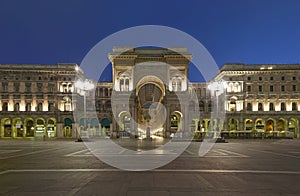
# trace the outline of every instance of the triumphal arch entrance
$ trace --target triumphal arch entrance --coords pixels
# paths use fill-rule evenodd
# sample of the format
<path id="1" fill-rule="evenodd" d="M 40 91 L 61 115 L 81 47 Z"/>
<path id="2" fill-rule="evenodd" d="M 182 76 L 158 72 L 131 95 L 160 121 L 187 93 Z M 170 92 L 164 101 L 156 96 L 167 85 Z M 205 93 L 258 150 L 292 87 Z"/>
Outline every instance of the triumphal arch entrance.
<path id="1" fill-rule="evenodd" d="M 182 136 L 189 133 L 192 124 L 193 114 L 196 114 L 197 107 L 191 110 L 190 106 L 192 102 L 197 102 L 197 99 L 194 100 L 191 91 L 188 87 L 188 71 L 189 65 L 192 55 L 188 53 L 187 48 L 159 48 L 147 47 L 143 48 L 115 47 L 109 57 L 112 64 L 113 81 L 112 104 L 113 117 L 112 124 L 113 135 L 121 137 L 126 136 L 140 138 L 167 137 Z M 193 104 L 197 106 L 198 102 Z"/>

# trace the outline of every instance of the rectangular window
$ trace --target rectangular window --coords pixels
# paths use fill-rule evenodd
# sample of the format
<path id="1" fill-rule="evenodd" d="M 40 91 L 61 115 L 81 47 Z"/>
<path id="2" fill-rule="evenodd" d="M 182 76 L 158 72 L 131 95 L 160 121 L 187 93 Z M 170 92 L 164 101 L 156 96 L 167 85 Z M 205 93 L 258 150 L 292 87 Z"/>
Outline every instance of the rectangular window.
<path id="1" fill-rule="evenodd" d="M 285 86 L 282 85 L 281 87 L 281 91 L 284 92 L 285 90 Z"/>
<path id="2" fill-rule="evenodd" d="M 251 92 L 251 86 L 249 84 L 247 87 L 247 91 L 250 92 Z"/>
<path id="3" fill-rule="evenodd" d="M 251 77 L 246 78 L 249 80 L 251 80 Z"/>
<path id="4" fill-rule="evenodd" d="M 8 91 L 8 84 L 6 83 L 2 83 L 3 91 L 6 92 Z"/>
<path id="5" fill-rule="evenodd" d="M 260 92 L 264 91 L 262 89 L 262 85 L 259 85 L 259 92 Z"/>
<path id="6" fill-rule="evenodd" d="M 274 111 L 274 104 L 272 103 L 269 104 L 269 109 L 270 111 Z"/>
<path id="7" fill-rule="evenodd" d="M 292 104 L 292 111 L 297 111 L 297 104 L 298 103 L 294 102 Z"/>
<path id="8" fill-rule="evenodd" d="M 291 79 L 296 80 L 296 77 L 295 76 Z"/>
<path id="9" fill-rule="evenodd" d="M 274 90 L 274 88 L 272 84 L 270 87 L 270 92 L 273 92 Z"/>
<path id="10" fill-rule="evenodd" d="M 262 77 L 259 77 L 260 82 L 262 79 Z"/>
<path id="11" fill-rule="evenodd" d="M 270 80 L 273 80 L 274 79 L 272 75 L 270 78 Z"/>
<path id="12" fill-rule="evenodd" d="M 31 83 L 25 83 L 25 91 L 27 92 L 31 92 Z"/>
<path id="13" fill-rule="evenodd" d="M 19 92 L 19 83 L 14 83 L 14 90 L 15 92 Z"/>
<path id="14" fill-rule="evenodd" d="M 297 91 L 297 86 L 295 85 L 292 86 L 292 91 Z"/>
<path id="15" fill-rule="evenodd" d="M 282 75 L 281 80 L 285 80 L 285 77 L 283 76 Z"/>

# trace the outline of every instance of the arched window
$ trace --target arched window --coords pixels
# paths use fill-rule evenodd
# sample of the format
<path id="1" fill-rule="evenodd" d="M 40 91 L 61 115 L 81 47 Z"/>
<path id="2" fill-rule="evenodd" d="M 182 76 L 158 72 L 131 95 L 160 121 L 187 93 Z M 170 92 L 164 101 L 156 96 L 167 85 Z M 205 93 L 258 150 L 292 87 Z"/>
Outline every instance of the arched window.
<path id="1" fill-rule="evenodd" d="M 285 111 L 286 109 L 286 104 L 285 103 L 281 103 L 281 111 Z"/>
<path id="2" fill-rule="evenodd" d="M 68 92 L 72 92 L 72 84 L 69 84 L 68 87 Z"/>
<path id="3" fill-rule="evenodd" d="M 72 104 L 71 101 L 72 103 L 71 98 L 68 97 L 64 97 L 63 100 L 63 111 L 72 111 Z"/>
<path id="4" fill-rule="evenodd" d="M 241 91 L 240 86 L 238 82 L 235 82 L 233 87 L 233 91 L 236 92 L 240 92 Z"/>
<path id="5" fill-rule="evenodd" d="M 26 111 L 31 111 L 31 103 L 26 103 Z"/>
<path id="6" fill-rule="evenodd" d="M 19 111 L 20 107 L 19 108 L 19 103 L 15 103 L 14 107 L 14 111 Z"/>
<path id="7" fill-rule="evenodd" d="M 230 111 L 236 111 L 236 99 L 232 98 L 231 100 L 230 98 L 230 109 L 229 107 Z"/>
<path id="8" fill-rule="evenodd" d="M 233 83 L 231 81 L 228 85 L 227 92 L 233 92 Z"/>
<path id="9" fill-rule="evenodd" d="M 124 91 L 124 79 L 120 79 L 120 91 Z"/>
<path id="10" fill-rule="evenodd" d="M 273 103 L 269 103 L 269 109 L 270 111 L 274 111 L 274 104 Z"/>
<path id="11" fill-rule="evenodd" d="M 126 76 L 122 76 L 124 77 L 120 79 L 120 91 L 129 91 L 129 78 Z"/>
<path id="12" fill-rule="evenodd" d="M 63 84 L 63 92 L 66 92 L 64 93 L 68 92 L 67 85 L 68 84 Z"/>
<path id="13" fill-rule="evenodd" d="M 129 91 L 129 79 L 125 79 L 125 91 Z"/>
<path id="14" fill-rule="evenodd" d="M 172 87 L 173 91 L 177 92 L 175 91 L 181 91 L 182 89 L 182 79 L 178 77 L 174 77 L 172 80 Z"/>
<path id="15" fill-rule="evenodd" d="M 43 111 L 43 107 L 42 103 L 38 103 L 37 107 L 37 111 Z"/>
<path id="16" fill-rule="evenodd" d="M 48 111 L 54 111 L 54 104 L 53 103 L 49 103 L 48 106 Z"/>
<path id="17" fill-rule="evenodd" d="M 263 111 L 263 104 L 262 103 L 258 103 L 258 111 Z"/>

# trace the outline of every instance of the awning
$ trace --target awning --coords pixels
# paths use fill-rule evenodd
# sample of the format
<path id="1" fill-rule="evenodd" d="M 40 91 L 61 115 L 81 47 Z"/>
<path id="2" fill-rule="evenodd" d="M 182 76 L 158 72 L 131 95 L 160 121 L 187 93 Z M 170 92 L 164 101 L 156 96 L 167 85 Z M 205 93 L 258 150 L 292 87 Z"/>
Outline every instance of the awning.
<path id="1" fill-rule="evenodd" d="M 82 119 L 81 117 L 79 125 L 82 126 L 86 125 L 85 124 L 85 121 L 83 117 Z"/>
<path id="2" fill-rule="evenodd" d="M 110 120 L 108 118 L 104 118 L 103 120 L 102 118 L 101 125 L 105 127 L 109 127 L 110 125 Z"/>
<path id="3" fill-rule="evenodd" d="M 94 127 L 98 127 L 99 126 L 99 122 L 97 118 L 93 118 L 91 121 L 91 126 Z"/>
<path id="4" fill-rule="evenodd" d="M 64 121 L 64 126 L 67 126 L 72 127 L 72 120 L 70 118 L 66 118 Z"/>

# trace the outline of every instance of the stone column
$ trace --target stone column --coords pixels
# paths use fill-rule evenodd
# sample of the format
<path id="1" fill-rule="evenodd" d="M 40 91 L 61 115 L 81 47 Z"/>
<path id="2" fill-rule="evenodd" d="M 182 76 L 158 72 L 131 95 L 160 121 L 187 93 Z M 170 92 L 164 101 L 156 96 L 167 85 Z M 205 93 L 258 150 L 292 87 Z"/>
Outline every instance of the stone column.
<path id="1" fill-rule="evenodd" d="M 56 127 L 57 129 L 57 136 L 58 138 L 62 138 L 63 136 L 63 127 L 62 123 L 57 123 Z"/>
<path id="2" fill-rule="evenodd" d="M 4 137 L 4 125 L 2 126 L 1 120 L 0 122 L 0 138 Z"/>
<path id="3" fill-rule="evenodd" d="M 72 138 L 77 138 L 77 136 L 78 136 L 76 123 L 72 123 Z"/>

